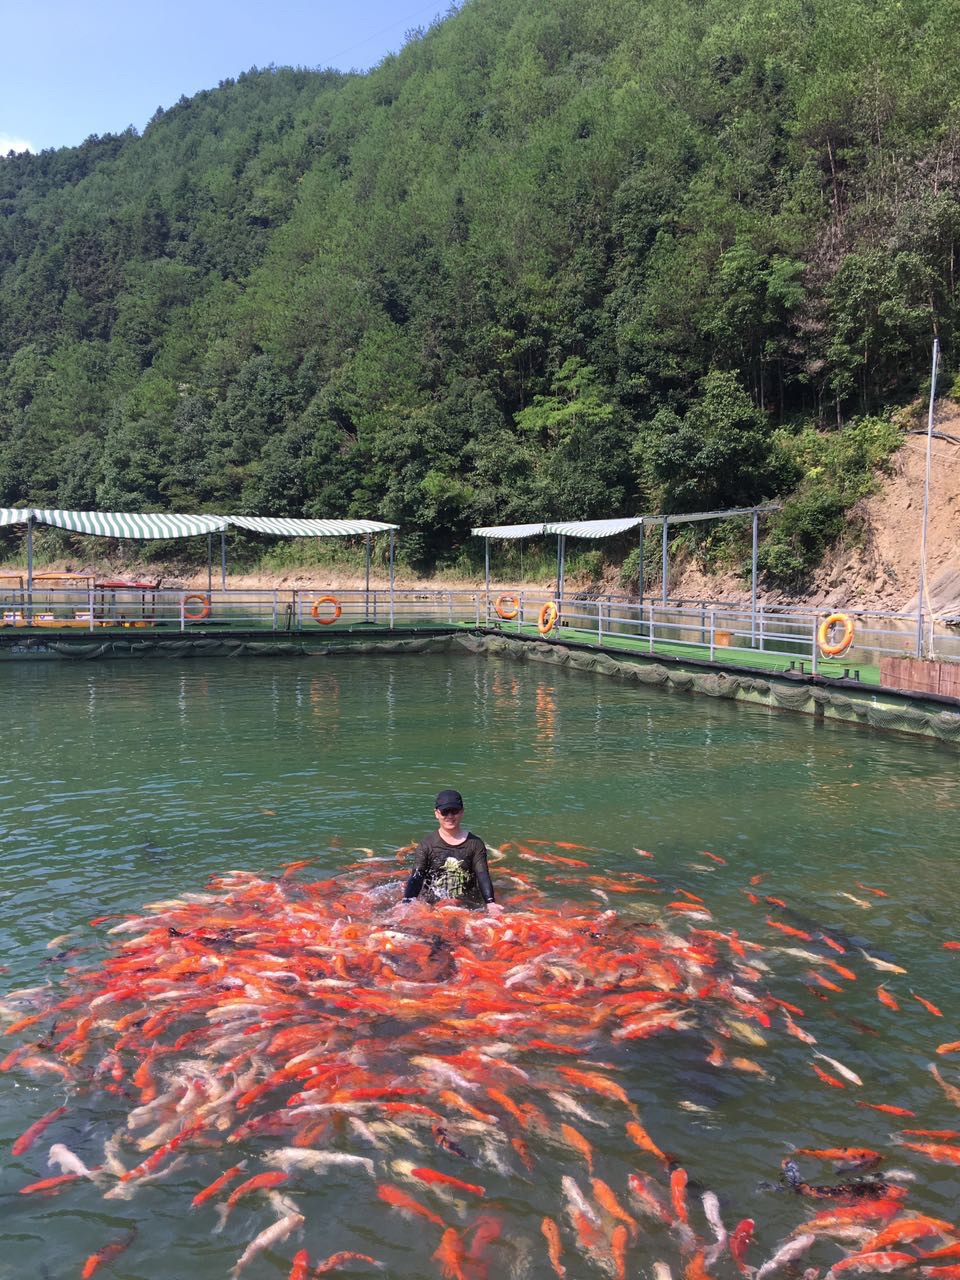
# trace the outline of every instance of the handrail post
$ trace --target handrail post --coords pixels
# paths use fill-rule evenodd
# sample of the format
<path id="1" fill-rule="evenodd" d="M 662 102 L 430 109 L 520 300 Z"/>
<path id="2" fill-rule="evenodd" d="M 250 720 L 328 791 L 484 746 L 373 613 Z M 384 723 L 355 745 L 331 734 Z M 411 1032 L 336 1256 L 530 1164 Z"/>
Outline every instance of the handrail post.
<path id="1" fill-rule="evenodd" d="M 710 633 L 709 656 L 710 661 L 713 662 L 715 658 L 716 611 L 717 609 L 711 607 L 710 614 Z"/>
<path id="2" fill-rule="evenodd" d="M 817 641 L 818 625 L 816 616 L 814 616 L 812 627 L 812 644 L 811 648 L 812 664 L 812 673 L 815 677 L 818 673 L 818 660 L 819 654 Z"/>
<path id="3" fill-rule="evenodd" d="M 273 596 L 273 630 L 275 633 L 278 629 L 278 596 L 277 589 L 274 587 Z"/>
<path id="4" fill-rule="evenodd" d="M 95 630 L 94 615 L 94 592 L 92 586 L 88 591 L 89 628 L 91 632 Z"/>
<path id="5" fill-rule="evenodd" d="M 758 628 L 759 650 L 763 653 L 765 644 L 765 616 L 763 604 L 760 603 L 758 613 Z"/>
<path id="6" fill-rule="evenodd" d="M 649 633 L 649 652 L 651 656 L 654 652 L 654 605 L 652 600 L 649 605 L 648 633 Z"/>

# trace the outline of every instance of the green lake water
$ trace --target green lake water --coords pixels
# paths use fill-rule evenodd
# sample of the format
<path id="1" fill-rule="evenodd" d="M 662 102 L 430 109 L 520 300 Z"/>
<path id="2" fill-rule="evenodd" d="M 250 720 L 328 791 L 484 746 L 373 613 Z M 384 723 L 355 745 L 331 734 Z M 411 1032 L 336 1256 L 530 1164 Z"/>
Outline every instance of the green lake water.
<path id="1" fill-rule="evenodd" d="M 466 656 L 337 659 L 11 664 L 2 672 L 5 751 L 0 787 L 0 939 L 6 989 L 48 982 L 72 959 L 59 954 L 74 945 L 104 947 L 83 922 L 204 886 L 210 874 L 235 867 L 273 873 L 281 863 L 310 856 L 332 873 L 367 848 L 386 856 L 430 830 L 434 793 L 453 785 L 467 797 L 466 823 L 492 845 L 541 839 L 590 846 L 580 884 L 564 885 L 512 849 L 493 869 L 501 901 L 510 910 L 509 867 L 531 876 L 551 895 L 599 904 L 584 877 L 642 871 L 708 902 L 714 927 L 764 943 L 768 990 L 805 1008 L 819 1048 L 861 1075 L 864 1087 L 835 1090 L 816 1080 L 809 1048 L 777 1031 L 766 1046 L 733 1048 L 762 1064 L 768 1078 L 705 1066 L 701 1048 L 678 1034 L 640 1043 L 617 1066 L 661 1147 L 681 1154 L 690 1174 L 719 1194 L 729 1226 L 745 1216 L 757 1220 L 758 1263 L 802 1217 L 797 1197 L 756 1190 L 793 1146 L 881 1146 L 910 1175 L 911 1206 L 954 1221 L 960 1208 L 955 1170 L 889 1145 L 899 1123 L 946 1130 L 960 1120 L 926 1070 L 933 1060 L 960 1086 L 960 1069 L 935 1046 L 958 1039 L 960 951 L 943 950 L 943 941 L 960 937 L 960 890 L 953 868 L 960 811 L 960 760 L 955 751 L 926 742 L 619 683 L 602 677 Z M 210 1237 L 210 1222 L 183 1216 L 184 1195 L 162 1182 L 127 1202 L 106 1204 L 87 1186 L 47 1199 L 18 1199 L 18 1187 L 44 1176 L 49 1141 L 62 1141 L 92 1162 L 103 1127 L 86 1103 L 20 1159 L 8 1155 L 15 1135 L 64 1099 L 55 1084 L 12 1070 L 0 1076 L 0 1190 L 4 1212 L 0 1276 L 76 1277 L 87 1254 L 131 1223 L 140 1229 L 133 1247 L 102 1274 L 141 1280 L 221 1277 L 266 1219 L 239 1215 L 228 1239 Z M 439 1275 L 422 1233 L 379 1204 L 375 1221 L 349 1224 L 352 1188 L 333 1179 L 305 1192 L 306 1244 L 315 1258 L 346 1247 L 379 1255 L 397 1280 Z M 784 924 L 841 937 L 856 978 L 837 1001 L 816 1001 L 803 983 L 811 966 L 774 948 L 792 943 L 765 923 L 771 912 Z M 504 1276 L 552 1276 L 539 1230 L 542 1214 L 562 1215 L 559 1192 L 532 1177 L 529 1188 L 529 1231 Z M 244 1276 L 286 1278 L 295 1243 L 256 1258 Z M 856 1106 L 857 1099 L 912 1108 L 918 1119 L 903 1122 Z M 657 1253 L 640 1243 L 631 1252 L 631 1274 L 647 1275 Z M 598 1150 L 618 1159 L 623 1140 L 593 1133 Z M 908 973 L 877 972 L 858 948 Z M 602 1274 L 569 1255 L 568 1276 Z M 880 981 L 897 997 L 897 1013 L 876 998 Z M 749 901 L 748 893 L 776 895 L 787 909 Z M 610 906 L 622 911 L 651 909 L 610 894 Z M 938 1019 L 911 997 L 911 990 L 941 1008 Z M 49 950 L 49 939 L 76 930 L 76 938 Z"/>

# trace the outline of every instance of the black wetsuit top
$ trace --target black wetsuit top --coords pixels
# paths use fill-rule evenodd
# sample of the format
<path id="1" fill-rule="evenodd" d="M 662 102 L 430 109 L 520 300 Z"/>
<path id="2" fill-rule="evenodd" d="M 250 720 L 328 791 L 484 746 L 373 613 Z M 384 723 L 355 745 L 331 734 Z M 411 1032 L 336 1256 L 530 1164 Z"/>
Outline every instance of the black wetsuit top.
<path id="1" fill-rule="evenodd" d="M 446 843 L 437 832 L 433 832 L 419 843 L 414 852 L 414 866 L 403 894 L 406 900 L 418 897 L 423 889 L 429 901 L 453 898 L 488 902 L 494 902 L 494 892 L 488 869 L 486 847 L 480 838 L 469 832 L 463 844 L 453 845 Z"/>

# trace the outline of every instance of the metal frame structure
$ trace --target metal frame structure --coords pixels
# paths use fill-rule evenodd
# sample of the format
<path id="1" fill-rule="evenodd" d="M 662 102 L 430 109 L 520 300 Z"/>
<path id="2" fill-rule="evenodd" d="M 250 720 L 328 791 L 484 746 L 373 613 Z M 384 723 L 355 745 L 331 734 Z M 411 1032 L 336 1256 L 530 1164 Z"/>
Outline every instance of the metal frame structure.
<path id="1" fill-rule="evenodd" d="M 226 590 L 227 563 L 226 532 L 232 526 L 253 532 L 282 537 L 325 537 L 363 535 L 365 539 L 366 561 L 366 594 L 369 599 L 370 566 L 373 533 L 390 531 L 389 566 L 391 600 L 394 594 L 395 572 L 395 536 L 399 526 L 371 520 L 323 520 L 306 518 L 127 513 L 18 508 L 0 510 L 0 527 L 25 523 L 27 532 L 27 592 L 33 590 L 33 529 L 35 524 L 42 524 L 88 535 L 145 540 L 161 540 L 206 534 L 208 541 L 208 594 L 212 589 L 212 535 L 219 531 L 221 539 L 221 589 Z"/>
<path id="2" fill-rule="evenodd" d="M 750 507 L 713 511 L 666 515 L 646 515 L 588 521 L 578 521 L 481 527 L 470 530 L 472 534 L 485 539 L 485 587 L 488 597 L 490 592 L 490 564 L 489 543 L 491 538 L 514 539 L 552 534 L 557 535 L 557 598 L 562 610 L 564 594 L 565 546 L 567 537 L 605 538 L 618 535 L 639 526 L 639 602 L 642 609 L 644 601 L 644 550 L 646 525 L 661 525 L 661 604 L 666 605 L 668 598 L 669 559 L 668 538 L 670 525 L 752 516 L 751 603 L 752 631 L 756 634 L 758 565 L 758 535 L 759 515 L 782 509 L 782 503 L 772 502 Z"/>

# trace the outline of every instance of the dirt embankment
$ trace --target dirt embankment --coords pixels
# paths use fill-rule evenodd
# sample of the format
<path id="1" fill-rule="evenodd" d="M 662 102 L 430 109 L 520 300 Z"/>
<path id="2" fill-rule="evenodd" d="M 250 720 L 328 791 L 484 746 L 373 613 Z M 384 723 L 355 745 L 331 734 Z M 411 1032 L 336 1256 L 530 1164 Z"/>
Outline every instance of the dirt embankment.
<path id="1" fill-rule="evenodd" d="M 761 589 L 763 602 L 912 612 L 916 607 L 926 454 L 926 432 L 909 435 L 894 456 L 877 492 L 851 513 L 851 533 L 833 548 L 803 596 Z M 937 408 L 936 431 L 954 439 L 933 438 L 926 550 L 926 607 L 935 613 L 960 613 L 960 406 L 942 401 Z M 332 568 L 282 572 L 229 574 L 230 588 L 253 589 L 363 590 L 363 568 L 351 573 Z M 746 600 L 750 586 L 738 574 L 707 574 L 691 560 L 670 569 L 670 597 L 692 600 Z M 43 566 L 44 571 L 69 571 L 163 579 L 163 584 L 206 590 L 207 569 L 182 571 L 168 565 L 126 558 L 109 563 L 85 564 L 76 560 Z M 441 590 L 483 587 L 483 575 L 467 580 L 396 577 L 397 589 Z M 497 581 L 491 584 L 498 591 L 526 584 L 531 591 L 550 591 L 550 584 Z M 619 595 L 618 569 L 610 569 L 599 589 Z M 385 574 L 371 573 L 371 587 L 383 589 L 390 585 Z M 568 578 L 568 590 L 592 585 Z M 213 585 L 220 586 L 219 563 L 214 565 Z M 22 573 L 23 569 L 8 565 L 1 569 Z"/>

